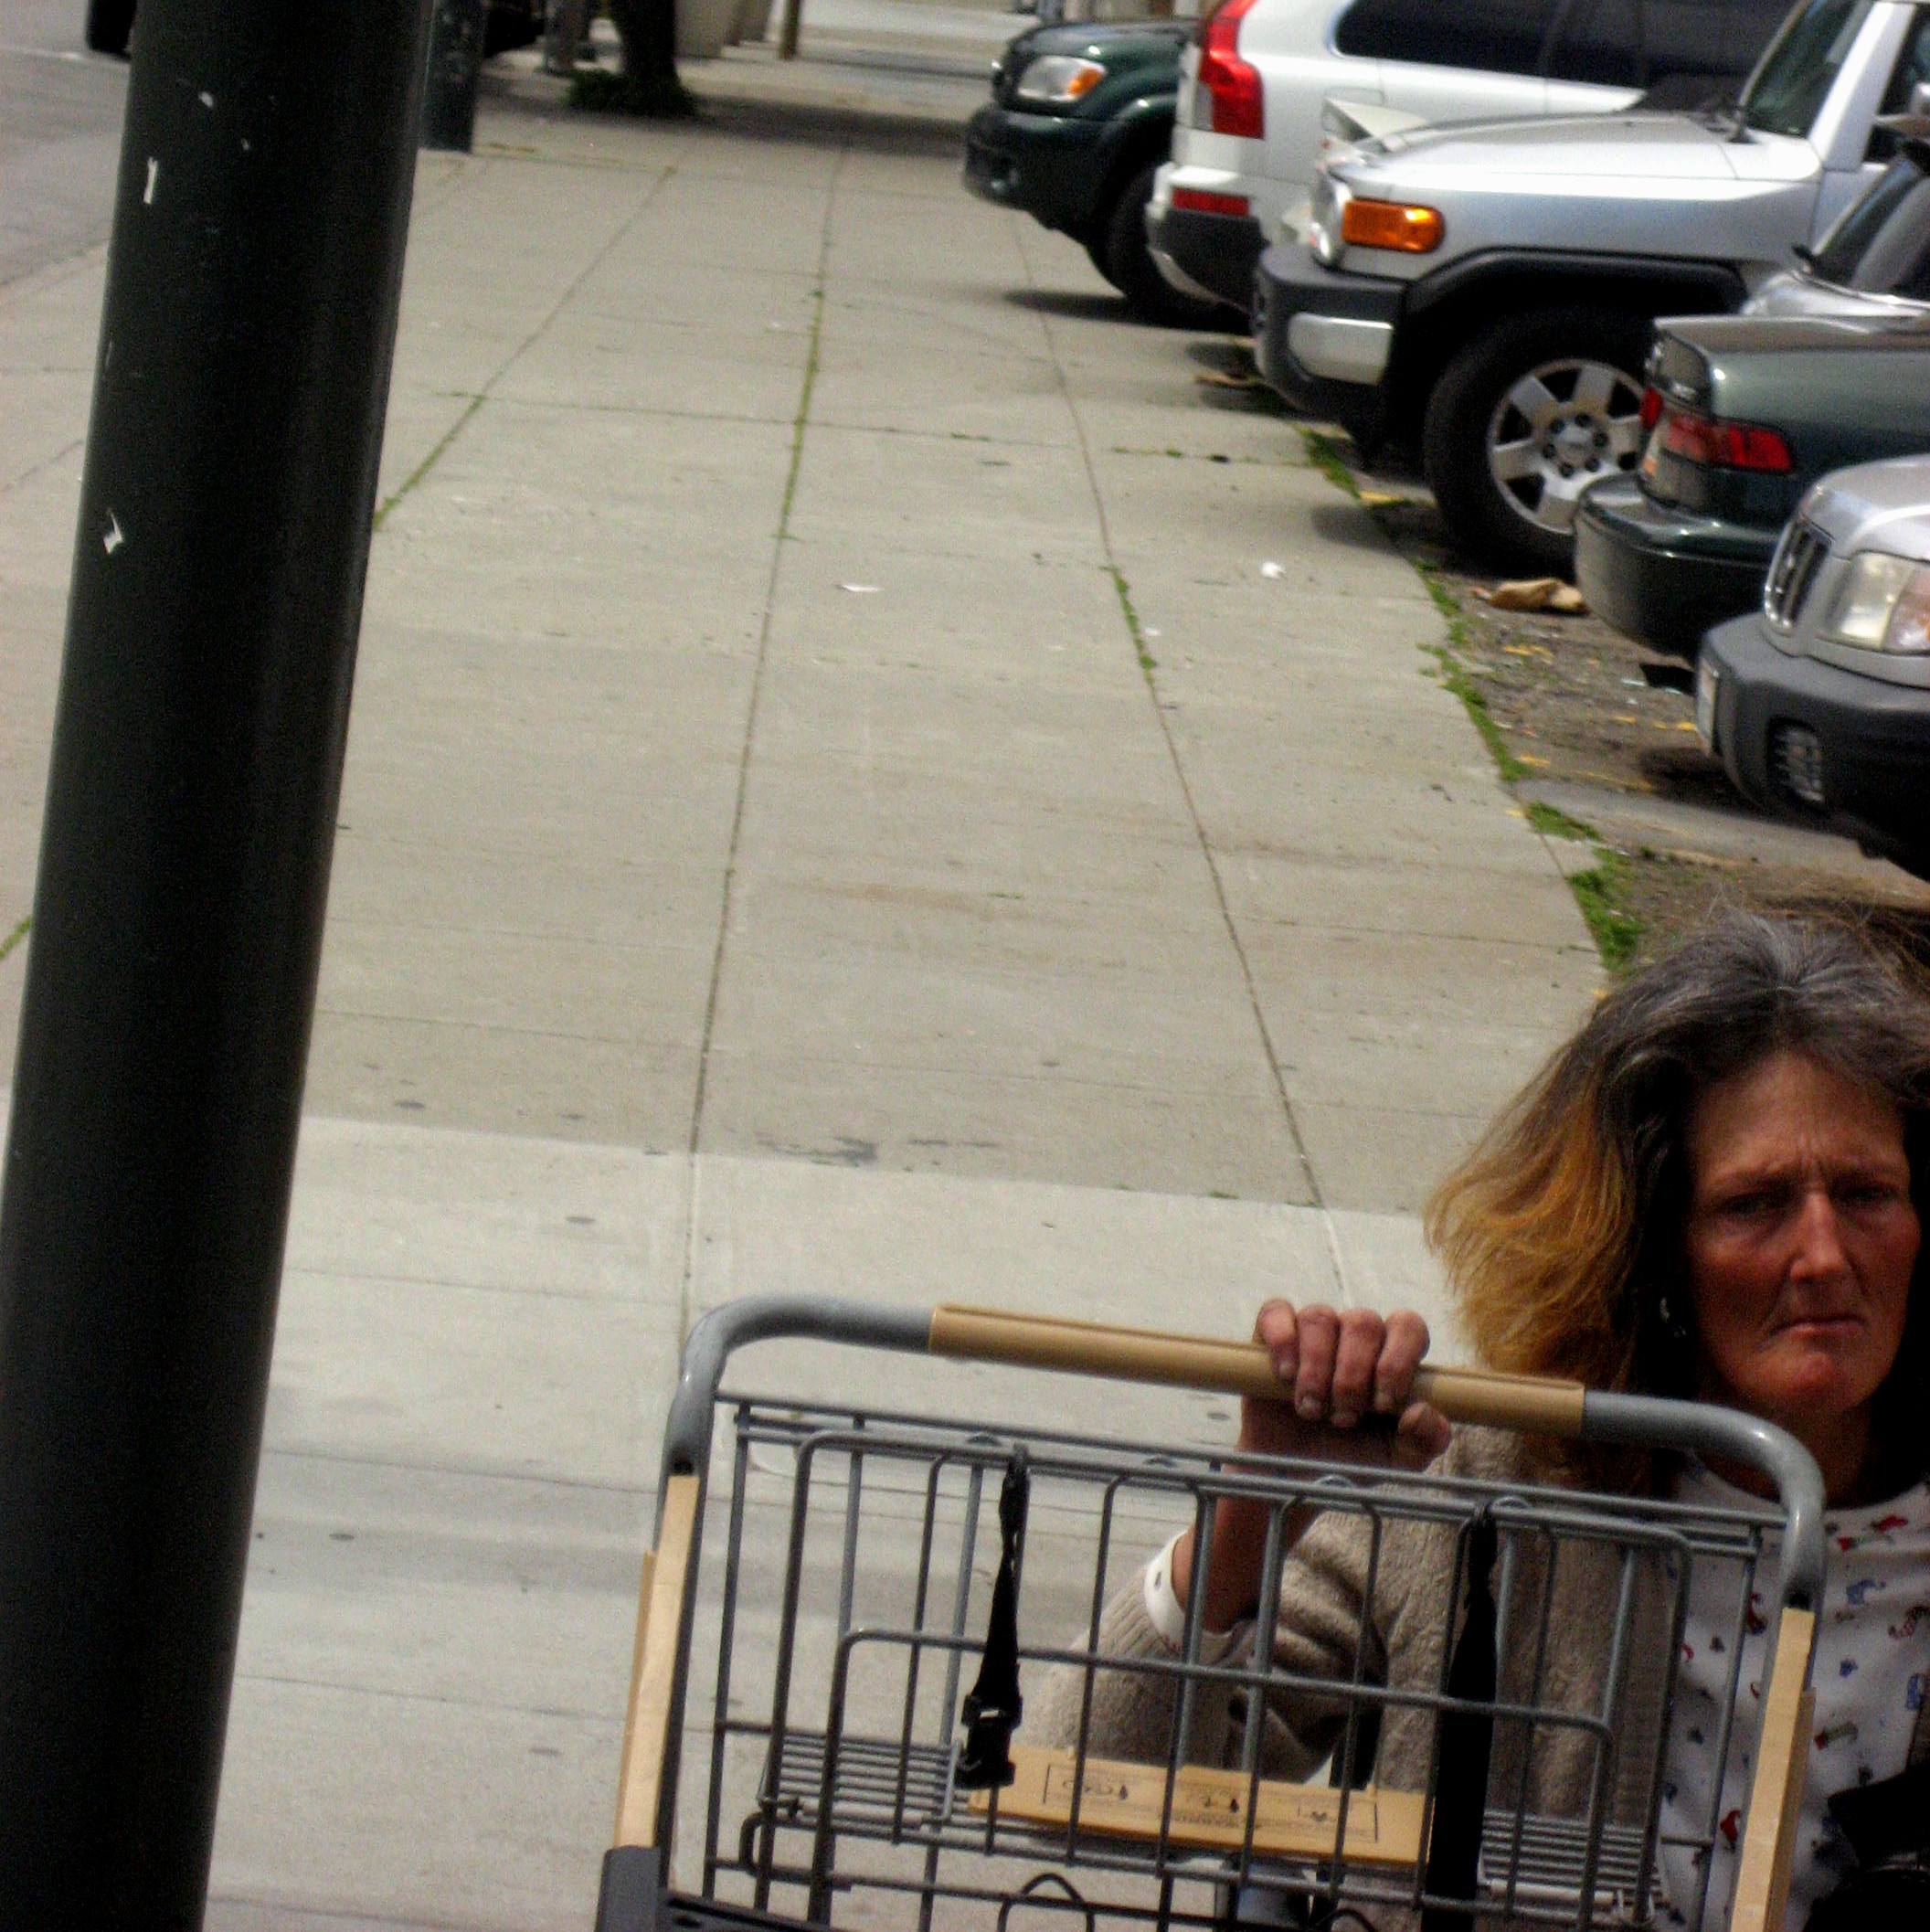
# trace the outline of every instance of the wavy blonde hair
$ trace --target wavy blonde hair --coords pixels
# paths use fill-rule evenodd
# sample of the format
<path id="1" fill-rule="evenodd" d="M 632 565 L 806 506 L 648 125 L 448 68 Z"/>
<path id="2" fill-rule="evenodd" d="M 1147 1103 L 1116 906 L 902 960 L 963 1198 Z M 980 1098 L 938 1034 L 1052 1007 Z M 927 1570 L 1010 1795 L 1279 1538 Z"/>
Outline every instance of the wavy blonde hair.
<path id="1" fill-rule="evenodd" d="M 1499 1370 L 1570 1377 L 1596 1389 L 1688 1395 L 1694 1357 L 1682 1332 L 1693 1316 L 1681 1270 L 1681 1241 L 1689 1189 L 1685 1131 L 1695 1101 L 1707 1088 L 1781 1052 L 1797 1052 L 1888 1097 L 1903 1113 L 1916 1207 L 1930 1229 L 1930 1001 L 1921 982 L 1844 925 L 1731 913 L 1614 990 L 1496 1121 L 1429 1202 L 1425 1223 L 1478 1356 Z M 1879 1434 L 1925 1461 L 1920 1428 L 1911 1438 L 1906 1412 L 1930 1392 L 1930 1308 L 1914 1285 L 1903 1346 L 1878 1403 Z M 1654 1489 L 1667 1473 L 1641 1455 L 1557 1449 L 1546 1452 L 1554 1472 L 1607 1487 Z"/>

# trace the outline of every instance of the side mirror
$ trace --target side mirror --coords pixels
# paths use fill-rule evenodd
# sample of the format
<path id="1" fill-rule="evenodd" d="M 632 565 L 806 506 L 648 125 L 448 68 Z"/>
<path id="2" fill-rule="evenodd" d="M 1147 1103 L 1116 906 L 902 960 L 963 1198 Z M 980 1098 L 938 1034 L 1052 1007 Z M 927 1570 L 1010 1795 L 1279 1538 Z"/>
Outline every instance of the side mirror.
<path id="1" fill-rule="evenodd" d="M 1907 112 L 1912 118 L 1930 119 L 1930 81 L 1919 81 L 1913 86 L 1909 99 Z"/>

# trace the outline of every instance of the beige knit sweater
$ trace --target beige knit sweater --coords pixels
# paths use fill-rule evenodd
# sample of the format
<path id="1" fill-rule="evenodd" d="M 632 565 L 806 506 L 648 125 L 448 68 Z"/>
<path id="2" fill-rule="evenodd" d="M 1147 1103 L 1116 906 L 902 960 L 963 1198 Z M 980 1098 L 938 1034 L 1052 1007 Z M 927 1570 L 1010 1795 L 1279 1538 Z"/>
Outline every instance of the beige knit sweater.
<path id="1" fill-rule="evenodd" d="M 1442 1524 L 1387 1519 L 1369 1597 L 1370 1523 L 1358 1513 L 1331 1512 L 1316 1519 L 1283 1565 L 1276 1642 L 1277 1670 L 1348 1682 L 1360 1639 L 1367 1682 L 1434 1692 L 1442 1683 L 1452 1611 L 1455 1531 Z M 1500 1697 L 1595 1718 L 1602 1713 L 1611 1632 L 1623 1584 L 1623 1555 L 1612 1546 L 1564 1538 L 1549 1583 L 1547 1554 L 1526 1536 L 1517 1540 L 1512 1601 L 1501 1606 L 1511 1640 L 1501 1664 Z M 1669 1629 L 1660 1560 L 1645 1555 L 1630 1565 L 1631 1638 L 1624 1683 L 1611 1717 L 1617 1746 L 1609 1816 L 1630 1822 L 1643 1815 L 1660 1746 Z M 1526 1759 L 1528 1804 L 1534 1812 L 1585 1817 L 1595 1777 L 1594 1739 L 1579 1728 L 1525 1725 L 1498 1722 L 1491 1752 L 1490 1803 L 1515 1805 Z M 1168 1760 L 1177 1695 L 1172 1678 L 1117 1670 L 1096 1677 L 1088 1752 L 1148 1764 Z M 1346 1714 L 1341 1695 L 1269 1696 L 1260 1762 L 1269 1775 L 1302 1780 L 1324 1762 L 1340 1741 Z M 1419 1791 L 1426 1785 L 1435 1726 L 1426 1711 L 1389 1706 L 1384 1722 L 1374 1780 L 1384 1787 Z M 1187 1761 L 1236 1765 L 1243 1743 L 1243 1694 L 1199 1685 Z M 1434 1471 L 1515 1484 L 1531 1481 L 1517 1437 L 1464 1428 Z M 1173 1656 L 1147 1614 L 1140 1576 L 1104 1610 L 1098 1650 L 1127 1659 Z M 1078 1731 L 1084 1672 L 1066 1666 L 1049 1673 L 1024 1728 L 1027 1742 L 1072 1746 Z M 1548 1622 L 1543 1683 L 1531 1698 L 1534 1642 L 1545 1595 Z"/>

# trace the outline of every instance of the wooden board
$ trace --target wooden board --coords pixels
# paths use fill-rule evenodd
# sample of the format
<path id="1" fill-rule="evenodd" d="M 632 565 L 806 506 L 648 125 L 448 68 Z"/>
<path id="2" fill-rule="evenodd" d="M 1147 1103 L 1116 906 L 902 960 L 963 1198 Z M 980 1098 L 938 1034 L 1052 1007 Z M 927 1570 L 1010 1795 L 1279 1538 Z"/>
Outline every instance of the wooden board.
<path id="1" fill-rule="evenodd" d="M 665 1487 L 656 1546 L 645 1558 L 633 1660 L 633 1673 L 620 1767 L 618 1815 L 614 1843 L 618 1846 L 655 1847 L 664 1754 L 668 1744 L 684 1598 L 702 1488 L 698 1477 L 682 1475 L 670 1478 Z"/>
<path id="2" fill-rule="evenodd" d="M 1814 1697 L 1807 1681 L 1817 1621 L 1809 1611 L 1787 1608 L 1782 1614 L 1758 1736 L 1756 1762 L 1732 1906 L 1731 1932 L 1780 1932 L 1785 1921 L 1797 1824 L 1813 1725 Z"/>
<path id="3" fill-rule="evenodd" d="M 1087 1757 L 1079 1814 L 1080 1830 L 1151 1841 L 1157 1841 L 1167 1789 L 1166 1767 Z M 1320 1858 L 1334 1855 L 1342 1794 L 1332 1788 L 1262 1779 L 1258 1788 L 1253 1849 L 1264 1855 Z M 1175 1778 L 1169 1842 L 1183 1848 L 1237 1851 L 1245 1841 L 1249 1780 L 1238 1771 L 1183 1765 Z M 1423 1795 L 1369 1787 L 1349 1795 L 1345 1853 L 1360 1863 L 1412 1867 L 1420 1863 Z M 1070 1750 L 1013 1746 L 1014 1783 L 998 1795 L 1001 1818 L 1064 1828 L 1069 1821 L 1076 1755 Z M 990 1794 L 980 1790 L 970 1797 L 973 1810 L 987 1810 Z"/>

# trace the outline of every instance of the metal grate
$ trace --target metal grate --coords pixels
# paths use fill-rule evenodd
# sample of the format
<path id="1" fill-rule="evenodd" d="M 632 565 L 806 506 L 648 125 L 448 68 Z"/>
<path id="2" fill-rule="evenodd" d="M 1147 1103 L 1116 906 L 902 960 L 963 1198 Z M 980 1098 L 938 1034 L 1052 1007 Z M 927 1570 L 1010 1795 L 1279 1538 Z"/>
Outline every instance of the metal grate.
<path id="1" fill-rule="evenodd" d="M 718 1403 L 734 1446 L 729 1481 L 714 1498 L 713 1584 L 692 1683 L 709 1677 L 709 1751 L 688 1770 L 705 1822 L 699 1879 L 704 1895 L 855 1932 L 997 1932 L 1016 1904 L 1157 1931 L 1214 1925 L 1220 1889 L 1256 1884 L 1379 1917 L 1439 1909 L 1420 1861 L 1262 1842 L 1260 1725 L 1218 1774 L 1234 1778 L 1246 1835 L 1212 1840 L 1169 1810 L 1129 1831 L 1085 1799 L 1078 1812 L 1049 1813 L 960 1788 L 960 1701 L 985 1649 L 1002 1485 L 1023 1446 L 1031 1475 L 1031 1516 L 1020 1537 L 1018 1653 L 1026 1700 L 1040 1697 L 1053 1671 L 1138 1675 L 1175 1703 L 1167 1765 L 1151 1767 L 1156 1783 L 1172 1789 L 1200 1699 L 1338 1695 L 1355 1724 L 1405 1709 L 1431 1715 L 1437 1743 L 1410 1802 L 1432 1809 L 1442 1778 L 1441 1725 L 1453 1703 L 1444 1680 L 1387 1685 L 1372 1675 L 1361 1641 L 1337 1677 L 1299 1678 L 1274 1657 L 1264 1621 L 1250 1651 L 1208 1663 L 1192 1632 L 1181 1656 L 1153 1659 L 1108 1649 L 1101 1608 L 1179 1526 L 1206 1537 L 1224 1495 L 1259 1501 L 1271 1523 L 1263 1601 L 1277 1592 L 1287 1514 L 1310 1503 L 1362 1516 L 1370 1529 L 1369 1598 L 1384 1532 L 1398 1522 L 1437 1524 L 1464 1551 L 1472 1523 L 1491 1521 L 1500 1540 L 1501 1643 L 1520 1688 L 1494 1704 L 1496 1720 L 1522 1747 L 1492 1789 L 1480 1846 L 1478 1892 L 1509 1925 L 1630 1931 L 1654 1923 L 1660 1766 L 1641 1768 L 1637 1812 L 1609 1813 L 1638 1567 L 1655 1585 L 1653 1638 L 1674 1649 L 1691 1563 L 1720 1565 L 1735 1584 L 1737 1631 L 1773 1512 L 1709 1513 L 1666 1504 L 1305 1462 L 1229 1463 L 1225 1451 L 724 1397 Z M 1599 1702 L 1573 1702 L 1557 1690 L 1547 1616 L 1557 1573 L 1590 1546 L 1608 1566 Z M 1531 1763 L 1557 1746 L 1584 1754 L 1587 1789 L 1571 1814 L 1554 1816 L 1530 1794 Z M 1088 1719 L 1065 1745 L 1070 1789 L 1085 1789 Z M 1713 1814 L 1676 1843 L 1706 1854 L 1718 1831 Z M 1338 1809 L 1363 1799 L 1336 1792 L 1333 1843 L 1348 1832 Z"/>
<path id="2" fill-rule="evenodd" d="M 943 1748 L 903 1746 L 899 1739 L 846 1735 L 837 1740 L 829 1815 L 823 1811 L 827 1741 L 822 1733 L 786 1732 L 780 1742 L 776 1777 L 741 1826 L 740 1863 L 752 1867 L 758 1829 L 814 1833 L 825 1823 L 837 1836 L 916 1842 L 945 1842 L 949 1833 L 970 1833 L 972 1843 L 984 1841 L 984 1814 L 972 1815 L 969 1796 L 952 1786 L 952 1754 Z M 1578 1901 L 1592 1836 L 1586 1821 L 1491 1809 L 1484 1818 L 1479 1880 L 1483 1896 L 1495 1900 L 1513 1899 L 1572 1912 Z M 1596 1909 L 1625 1923 L 1638 1920 L 1645 1834 L 1638 1829 L 1605 1822 L 1595 1848 L 1594 1892 Z M 1320 1861 L 1272 1862 L 1275 1883 L 1320 1883 Z M 1065 1842 L 1062 1830 L 1034 1826 L 1019 1829 L 1046 1842 Z M 779 1860 L 779 1870 L 800 1868 Z"/>
<path id="3" fill-rule="evenodd" d="M 1821 564 L 1829 556 L 1829 541 L 1825 534 L 1808 523 L 1795 520 L 1786 531 L 1772 559 L 1764 591 L 1764 613 L 1771 624 L 1785 634 L 1795 628 Z"/>
<path id="4" fill-rule="evenodd" d="M 1777 791 L 1808 808 L 1820 810 L 1827 803 L 1822 748 L 1816 731 L 1806 726 L 1787 723 L 1776 726 L 1771 734 L 1769 762 Z"/>

